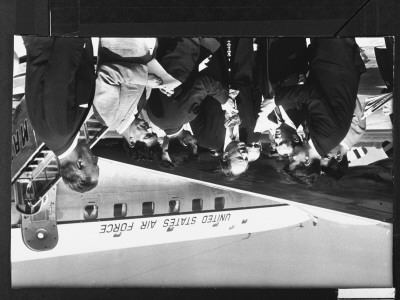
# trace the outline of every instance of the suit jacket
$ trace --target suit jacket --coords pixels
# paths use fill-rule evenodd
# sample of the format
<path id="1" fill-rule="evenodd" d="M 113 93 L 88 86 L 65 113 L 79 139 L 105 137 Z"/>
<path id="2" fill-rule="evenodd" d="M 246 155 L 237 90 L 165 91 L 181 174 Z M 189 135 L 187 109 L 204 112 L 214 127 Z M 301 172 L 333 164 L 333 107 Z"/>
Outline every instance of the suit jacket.
<path id="1" fill-rule="evenodd" d="M 196 137 L 198 146 L 208 149 L 223 150 L 226 132 L 226 129 L 224 125 L 225 119 L 225 113 L 222 109 L 220 103 L 211 97 L 207 97 L 204 102 L 200 107 L 197 117 L 190 123 L 194 136 Z"/>
<path id="2" fill-rule="evenodd" d="M 360 56 L 359 49 L 354 39 L 342 38 L 333 38 L 321 39 L 317 38 L 312 41 L 309 49 L 310 53 L 310 71 L 308 80 L 305 85 L 284 87 L 276 91 L 276 104 L 282 106 L 297 127 L 302 121 L 306 121 L 311 139 L 318 153 L 322 156 L 338 145 L 344 138 L 348 132 L 353 117 L 360 75 L 366 69 Z"/>
<path id="3" fill-rule="evenodd" d="M 276 84 L 284 82 L 290 75 L 297 74 L 306 74 L 308 70 L 308 59 L 306 38 L 269 38 L 268 65 L 268 72 L 270 83 Z"/>
<path id="4" fill-rule="evenodd" d="M 253 50 L 253 38 L 239 38 L 237 44 L 235 54 L 233 58 L 232 75 L 232 88 L 240 91 L 236 99 L 237 108 L 239 112 L 239 116 L 241 120 L 241 124 L 239 126 L 239 136 L 240 140 L 246 143 L 258 142 L 260 138 L 260 134 L 254 132 L 258 112 L 260 108 L 261 98 L 261 94 L 256 94 L 256 84 L 254 76 L 254 71 L 256 67 L 255 54 Z"/>
<path id="5" fill-rule="evenodd" d="M 95 78 L 92 43 L 90 39 L 76 38 L 30 37 L 23 37 L 27 52 L 26 89 L 25 94 L 27 105 L 28 114 L 35 132 L 57 156 L 63 154 L 72 144 L 88 112 L 93 99 Z"/>
<path id="6" fill-rule="evenodd" d="M 128 63 L 108 63 L 100 66 L 98 72 L 98 76 L 96 80 L 96 90 L 93 103 L 95 111 L 101 118 L 106 125 L 112 130 L 116 130 L 120 134 L 125 131 L 135 118 L 135 116 L 145 104 L 145 102 L 150 93 L 150 89 L 146 89 L 148 77 L 147 67 L 144 65 Z"/>
<path id="7" fill-rule="evenodd" d="M 239 115 L 242 122 L 239 126 L 239 139 L 245 143 L 258 142 L 260 137 L 260 133 L 254 133 L 256 121 L 256 112 L 257 108 L 254 101 L 254 87 L 253 76 L 255 64 L 254 60 L 253 43 L 252 39 L 245 38 L 241 38 L 234 41 L 235 49 L 234 53 L 231 79 L 232 81 L 232 88 L 239 90 L 239 93 L 236 99 L 237 107 L 239 111 Z M 191 122 L 192 129 L 198 141 L 198 145 L 204 148 L 219 150 L 223 150 L 226 132 L 224 124 L 225 120 L 225 113 L 222 109 L 220 103 L 208 97 L 200 107 L 197 118 Z"/>
<path id="8" fill-rule="evenodd" d="M 153 92 L 148 101 L 145 108 L 149 118 L 155 125 L 164 130 L 167 136 L 178 132 L 184 124 L 188 123 L 196 118 L 200 105 L 207 96 L 212 96 L 222 104 L 226 102 L 228 98 L 228 91 L 222 86 L 221 82 L 208 74 L 201 74 L 197 72 L 197 67 L 201 49 L 202 39 L 196 38 L 181 38 L 176 40 L 166 39 L 167 47 L 161 39 L 158 46 L 162 49 L 157 55 L 159 62 L 167 72 L 182 83 L 175 91 L 173 95 L 169 97 L 158 91 Z"/>
<path id="9" fill-rule="evenodd" d="M 157 90 L 153 92 L 146 106 L 146 110 L 151 121 L 160 128 L 164 130 L 167 135 L 171 135 L 178 132 L 184 124 L 188 123 L 195 119 L 198 113 L 201 103 L 205 100 L 207 96 L 211 96 L 217 100 L 220 104 L 224 104 L 227 100 L 229 95 L 227 91 L 220 82 L 207 75 L 199 75 L 191 86 L 182 91 L 176 96 L 168 97 Z"/>

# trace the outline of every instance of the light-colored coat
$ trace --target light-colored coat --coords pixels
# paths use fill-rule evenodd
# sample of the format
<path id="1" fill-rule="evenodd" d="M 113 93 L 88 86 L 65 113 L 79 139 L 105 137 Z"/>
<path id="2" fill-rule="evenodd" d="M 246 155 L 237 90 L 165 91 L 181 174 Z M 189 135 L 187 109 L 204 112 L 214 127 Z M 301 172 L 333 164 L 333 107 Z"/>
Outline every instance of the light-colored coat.
<path id="1" fill-rule="evenodd" d="M 151 88 L 147 87 L 148 79 L 148 70 L 146 64 L 141 64 L 122 61 L 105 62 L 99 66 L 97 71 L 96 88 L 93 103 L 98 113 L 110 130 L 115 130 L 120 134 L 126 130 L 133 121 L 138 111 L 138 104 L 144 91 L 146 99 L 150 97 Z M 110 51 L 123 57 L 143 57 L 153 52 L 156 38 L 137 38 L 133 39 L 127 38 L 108 38 L 101 40 L 100 47 L 105 47 Z"/>

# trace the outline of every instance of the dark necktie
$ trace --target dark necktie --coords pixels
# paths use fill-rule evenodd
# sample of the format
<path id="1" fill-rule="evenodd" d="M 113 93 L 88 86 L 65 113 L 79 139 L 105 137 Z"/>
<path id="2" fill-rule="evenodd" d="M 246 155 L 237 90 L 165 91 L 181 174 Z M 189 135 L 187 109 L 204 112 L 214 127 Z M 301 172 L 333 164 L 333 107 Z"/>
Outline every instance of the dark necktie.
<path id="1" fill-rule="evenodd" d="M 147 100 L 146 102 L 146 88 L 145 88 L 141 96 L 137 106 L 137 115 L 140 114 L 141 111 L 146 104 Z"/>
<path id="2" fill-rule="evenodd" d="M 282 123 L 286 123 L 285 122 L 283 118 L 280 110 L 279 107 L 275 107 L 273 111 L 268 115 L 268 119 L 273 122 L 277 124 L 278 124 L 278 122 Z"/>
<path id="3" fill-rule="evenodd" d="M 277 105 L 274 109 L 275 113 L 277 118 L 280 123 L 285 123 L 284 119 L 283 118 L 280 110 L 278 106 Z"/>

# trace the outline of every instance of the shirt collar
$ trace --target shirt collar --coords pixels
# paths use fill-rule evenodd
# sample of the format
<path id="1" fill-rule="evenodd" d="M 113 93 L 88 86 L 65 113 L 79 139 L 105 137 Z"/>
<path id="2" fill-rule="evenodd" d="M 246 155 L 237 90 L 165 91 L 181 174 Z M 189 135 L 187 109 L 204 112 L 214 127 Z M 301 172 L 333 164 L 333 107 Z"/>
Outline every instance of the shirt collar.
<path id="1" fill-rule="evenodd" d="M 71 145 L 65 152 L 58 156 L 58 157 L 60 160 L 65 158 L 66 157 L 74 150 L 77 145 L 79 136 L 80 136 L 79 132 L 74 139 L 73 143 Z"/>
<path id="2" fill-rule="evenodd" d="M 322 158 L 318 151 L 316 149 L 313 143 L 312 138 L 310 138 L 308 142 L 308 144 L 314 151 L 319 157 L 320 159 Z"/>
<path id="3" fill-rule="evenodd" d="M 296 126 L 295 125 L 288 115 L 287 114 L 282 106 L 280 106 L 282 105 L 278 106 L 279 110 L 280 110 L 282 117 L 286 124 L 293 128 L 293 129 L 297 130 Z"/>
<path id="4" fill-rule="evenodd" d="M 239 126 L 237 125 L 232 128 L 226 128 L 225 138 L 224 142 L 224 146 L 223 150 L 224 152 L 226 148 L 229 143 L 233 141 L 239 141 Z"/>
<path id="5" fill-rule="evenodd" d="M 183 125 L 179 131 L 171 135 L 166 135 L 170 138 L 176 137 L 178 135 L 184 130 L 187 130 L 188 131 L 193 135 L 192 129 L 191 128 L 190 123 L 187 123 Z"/>
<path id="6" fill-rule="evenodd" d="M 170 138 L 173 138 L 179 135 L 183 130 L 183 125 L 180 130 L 177 132 L 173 134 L 169 135 L 166 135 Z"/>

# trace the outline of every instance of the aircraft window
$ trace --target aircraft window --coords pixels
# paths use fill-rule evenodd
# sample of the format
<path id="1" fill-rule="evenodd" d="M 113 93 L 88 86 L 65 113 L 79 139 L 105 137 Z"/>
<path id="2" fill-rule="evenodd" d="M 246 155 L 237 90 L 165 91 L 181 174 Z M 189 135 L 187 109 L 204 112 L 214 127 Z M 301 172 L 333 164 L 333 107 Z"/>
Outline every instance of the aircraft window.
<path id="1" fill-rule="evenodd" d="M 169 213 L 179 213 L 180 209 L 180 201 L 175 200 L 171 200 L 170 202 L 169 200 Z"/>
<path id="2" fill-rule="evenodd" d="M 145 215 L 153 215 L 154 213 L 155 206 L 154 202 L 143 202 L 142 207 L 142 214 Z"/>
<path id="3" fill-rule="evenodd" d="M 201 199 L 193 199 L 192 202 L 192 211 L 202 211 L 203 207 L 203 200 Z"/>
<path id="4" fill-rule="evenodd" d="M 114 204 L 114 217 L 117 218 L 121 218 L 126 217 L 127 213 L 127 204 L 125 203 L 117 203 L 119 204 Z"/>
<path id="5" fill-rule="evenodd" d="M 84 211 L 84 219 L 87 220 L 97 219 L 98 215 L 98 206 L 96 205 L 86 205 Z"/>
<path id="6" fill-rule="evenodd" d="M 220 210 L 224 209 L 225 203 L 225 198 L 223 197 L 216 197 L 215 200 L 215 210 Z"/>

